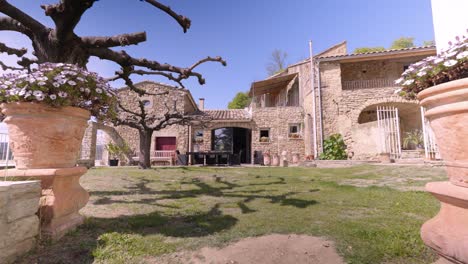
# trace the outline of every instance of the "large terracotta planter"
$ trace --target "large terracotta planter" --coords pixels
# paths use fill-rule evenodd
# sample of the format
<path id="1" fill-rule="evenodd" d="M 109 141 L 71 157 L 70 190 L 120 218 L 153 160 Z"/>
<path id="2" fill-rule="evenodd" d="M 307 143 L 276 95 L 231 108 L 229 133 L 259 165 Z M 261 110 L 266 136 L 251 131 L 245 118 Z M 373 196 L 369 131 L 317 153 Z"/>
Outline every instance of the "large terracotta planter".
<path id="1" fill-rule="evenodd" d="M 36 103 L 10 103 L 1 105 L 2 112 L 6 117 L 4 121 L 8 126 L 10 142 L 10 146 L 13 153 L 17 169 L 63 168 L 75 167 L 83 137 L 90 115 L 89 111 L 75 107 L 69 107 L 55 108 Z"/>
<path id="2" fill-rule="evenodd" d="M 271 165 L 274 166 L 279 166 L 280 164 L 280 158 L 278 154 L 273 154 L 272 156 L 272 160 Z"/>
<path id="3" fill-rule="evenodd" d="M 441 203 L 441 209 L 438 215 L 424 224 L 421 230 L 421 236 L 425 243 L 446 259 L 454 263 L 468 263 L 468 187 L 468 151 L 468 77 L 432 87 L 419 93 L 418 98 L 422 106 L 426 108 L 425 116 L 429 121 L 434 132 L 441 156 L 446 164 L 446 169 L 450 182 L 434 182 L 426 185 L 426 190 L 435 196 Z"/>

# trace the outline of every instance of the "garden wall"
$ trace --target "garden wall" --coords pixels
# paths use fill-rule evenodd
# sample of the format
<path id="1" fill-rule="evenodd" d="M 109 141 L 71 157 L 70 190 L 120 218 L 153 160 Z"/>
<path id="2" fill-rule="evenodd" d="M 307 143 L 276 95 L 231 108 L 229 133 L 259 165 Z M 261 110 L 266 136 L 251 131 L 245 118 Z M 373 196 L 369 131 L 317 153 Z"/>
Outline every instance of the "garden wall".
<path id="1" fill-rule="evenodd" d="M 38 210 L 41 193 L 41 186 L 39 181 L 30 181 L 16 182 L 0 181 L 0 263 L 13 263 L 16 258 L 21 255 L 26 253 L 35 247 L 36 243 L 36 237 L 39 233 L 39 219 L 36 213 Z"/>

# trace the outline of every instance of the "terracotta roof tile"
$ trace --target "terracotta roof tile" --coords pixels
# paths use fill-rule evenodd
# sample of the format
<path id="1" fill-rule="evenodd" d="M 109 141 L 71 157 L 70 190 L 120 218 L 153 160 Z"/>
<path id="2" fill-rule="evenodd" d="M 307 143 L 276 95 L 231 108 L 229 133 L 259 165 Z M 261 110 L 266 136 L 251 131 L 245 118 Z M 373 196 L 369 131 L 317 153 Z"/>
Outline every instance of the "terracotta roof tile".
<path id="1" fill-rule="evenodd" d="M 224 110 L 204 110 L 203 112 L 207 114 L 214 120 L 240 120 L 244 121 L 247 120 L 251 120 L 251 116 L 250 116 L 249 112 L 243 109 L 226 109 Z"/>

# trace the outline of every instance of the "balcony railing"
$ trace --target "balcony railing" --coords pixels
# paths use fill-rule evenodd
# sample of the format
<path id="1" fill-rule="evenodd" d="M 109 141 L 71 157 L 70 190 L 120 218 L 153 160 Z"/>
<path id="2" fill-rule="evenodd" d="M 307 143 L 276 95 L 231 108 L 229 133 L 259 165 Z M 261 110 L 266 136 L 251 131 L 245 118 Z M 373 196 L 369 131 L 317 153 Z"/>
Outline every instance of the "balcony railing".
<path id="1" fill-rule="evenodd" d="M 399 86 L 395 84 L 395 80 L 393 79 L 371 79 L 369 80 L 357 80 L 343 81 L 342 84 L 342 89 L 345 90 L 361 89 L 372 88 L 396 87 L 398 87 Z"/>

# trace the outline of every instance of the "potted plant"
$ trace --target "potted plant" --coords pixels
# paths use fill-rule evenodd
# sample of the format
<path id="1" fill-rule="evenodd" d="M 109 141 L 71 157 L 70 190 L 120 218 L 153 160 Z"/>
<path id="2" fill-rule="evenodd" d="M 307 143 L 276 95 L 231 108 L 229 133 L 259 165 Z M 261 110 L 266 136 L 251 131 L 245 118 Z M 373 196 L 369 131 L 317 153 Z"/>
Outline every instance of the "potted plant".
<path id="1" fill-rule="evenodd" d="M 399 94 L 406 98 L 419 100 L 422 107 L 426 108 L 425 116 L 429 121 L 434 133 L 440 153 L 446 164 L 446 169 L 450 182 L 435 182 L 426 184 L 426 189 L 442 202 L 441 210 L 437 216 L 425 223 L 421 230 L 421 235 L 425 243 L 447 259 L 456 263 L 468 263 L 468 245 L 465 240 L 468 235 L 467 223 L 468 219 L 468 171 L 468 122 L 468 39 L 457 38 L 456 43 L 452 43 L 450 48 L 436 56 L 429 57 L 410 66 L 396 83 L 402 85 L 402 89 L 398 90 Z"/>
<path id="2" fill-rule="evenodd" d="M 202 136 L 198 136 L 194 138 L 195 143 L 203 143 L 204 141 L 203 137 Z"/>
<path id="3" fill-rule="evenodd" d="M 290 133 L 289 136 L 289 138 L 296 139 L 302 138 L 300 137 L 302 136 L 298 133 Z"/>
<path id="4" fill-rule="evenodd" d="M 106 81 L 96 74 L 71 64 L 55 63 L 43 63 L 29 73 L 6 74 L 0 77 L 0 98 L 2 113 L 6 116 L 4 120 L 8 127 L 11 149 L 13 153 L 17 169 L 66 168 L 75 167 L 87 122 L 92 114 L 99 119 L 111 114 L 114 97 Z"/>
<path id="5" fill-rule="evenodd" d="M 404 133 L 406 134 L 403 140 L 403 146 L 405 149 L 409 149 L 415 146 L 416 150 L 423 150 L 424 148 L 424 143 L 423 134 L 421 130 L 419 129 L 414 130 L 409 132 Z"/>
<path id="6" fill-rule="evenodd" d="M 270 141 L 269 137 L 262 136 L 264 137 L 260 137 L 260 142 L 265 143 L 265 142 L 269 142 Z"/>

